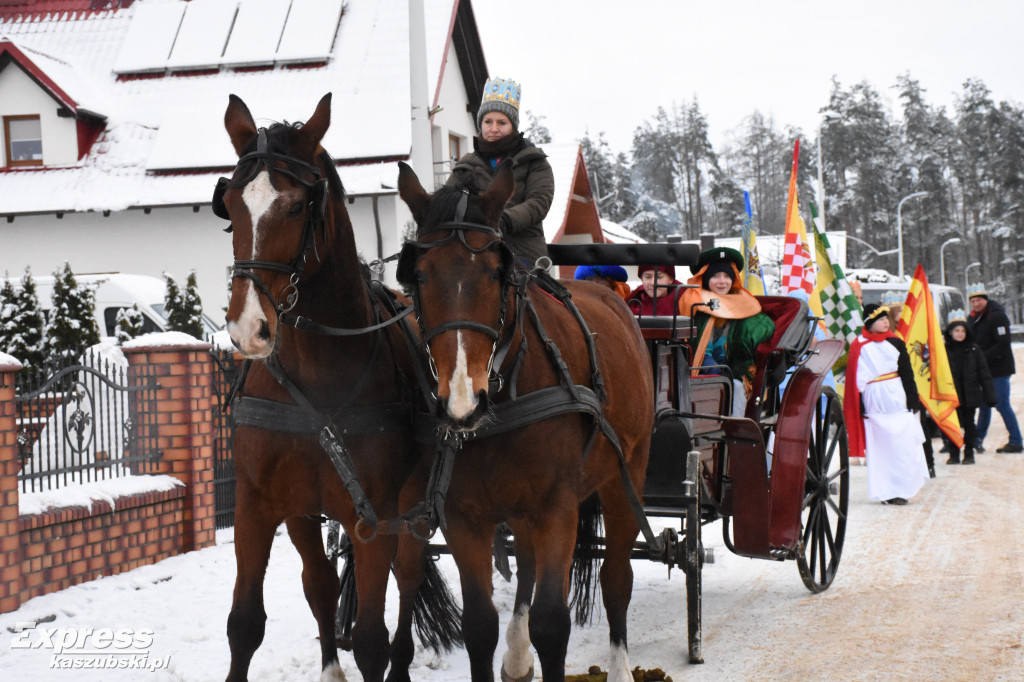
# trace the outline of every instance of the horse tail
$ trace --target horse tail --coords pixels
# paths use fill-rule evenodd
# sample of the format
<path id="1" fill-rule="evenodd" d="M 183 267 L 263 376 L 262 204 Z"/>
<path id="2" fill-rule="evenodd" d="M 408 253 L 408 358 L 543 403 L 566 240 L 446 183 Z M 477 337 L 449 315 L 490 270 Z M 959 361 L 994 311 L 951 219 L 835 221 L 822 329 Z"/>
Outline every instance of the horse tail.
<path id="1" fill-rule="evenodd" d="M 600 556 L 601 503 L 598 494 L 594 493 L 580 504 L 578 517 L 576 547 L 573 557 L 571 569 L 572 581 L 572 594 L 569 607 L 575 610 L 575 622 L 582 627 L 591 621 L 593 614 L 593 607 L 597 597 L 598 580 L 596 578 Z"/>
<path id="2" fill-rule="evenodd" d="M 437 567 L 437 561 L 424 551 L 424 578 L 414 600 L 414 622 L 418 636 L 423 644 L 438 653 L 449 652 L 454 648 L 464 646 L 461 624 L 461 609 L 444 578 Z"/>

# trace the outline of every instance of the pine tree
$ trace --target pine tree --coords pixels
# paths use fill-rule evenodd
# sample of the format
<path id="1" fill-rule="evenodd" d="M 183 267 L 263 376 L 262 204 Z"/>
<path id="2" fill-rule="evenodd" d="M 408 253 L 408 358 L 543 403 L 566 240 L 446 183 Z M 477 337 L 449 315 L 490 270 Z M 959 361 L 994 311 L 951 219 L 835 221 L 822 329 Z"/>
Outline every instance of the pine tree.
<path id="1" fill-rule="evenodd" d="M 166 282 L 165 299 L 165 307 L 164 314 L 167 320 L 167 327 L 168 331 L 183 331 L 188 327 L 190 315 L 185 308 L 185 303 L 184 298 L 177 283 L 171 275 L 167 273 L 163 273 Z"/>
<path id="2" fill-rule="evenodd" d="M 14 355 L 11 351 L 12 340 L 16 330 L 15 325 L 15 315 L 17 308 L 17 293 L 10 279 L 5 277 L 3 285 L 0 289 L 0 352 Z"/>
<path id="3" fill-rule="evenodd" d="M 65 262 L 63 267 L 54 272 L 54 285 L 52 295 L 52 306 L 46 333 L 45 347 L 49 357 L 54 358 L 61 356 L 76 355 L 86 348 L 99 343 L 100 337 L 94 315 L 95 299 L 95 288 L 79 285 L 72 271 L 69 263 Z"/>
<path id="4" fill-rule="evenodd" d="M 522 134 L 534 144 L 550 144 L 552 140 L 550 132 L 545 123 L 545 116 L 535 116 L 529 109 L 525 113 L 525 125 L 522 126 Z"/>
<path id="5" fill-rule="evenodd" d="M 125 342 L 137 337 L 142 334 L 144 323 L 144 318 L 137 304 L 133 304 L 131 308 L 121 308 L 116 315 L 115 328 L 116 326 L 116 337 L 118 345 L 123 345 Z"/>
<path id="6" fill-rule="evenodd" d="M 182 296 L 182 315 L 183 325 L 180 329 L 172 326 L 172 330 L 181 331 L 190 335 L 197 339 L 202 339 L 204 329 L 202 319 L 202 305 L 198 291 L 195 271 L 191 271 L 187 279 L 185 290 Z"/>
<path id="7" fill-rule="evenodd" d="M 11 354 L 20 359 L 27 366 L 40 367 L 45 363 L 46 353 L 44 340 L 45 320 L 38 298 L 35 282 L 31 275 L 30 269 L 26 268 L 17 292 L 16 309 L 14 320 L 15 335 L 12 339 Z"/>

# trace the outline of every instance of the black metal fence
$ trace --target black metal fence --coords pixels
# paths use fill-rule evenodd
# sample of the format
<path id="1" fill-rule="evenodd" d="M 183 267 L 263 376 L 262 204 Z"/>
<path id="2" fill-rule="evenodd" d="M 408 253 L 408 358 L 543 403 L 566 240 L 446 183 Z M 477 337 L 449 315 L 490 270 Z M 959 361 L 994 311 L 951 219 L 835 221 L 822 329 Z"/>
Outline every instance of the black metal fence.
<path id="1" fill-rule="evenodd" d="M 53 361 L 46 369 L 25 369 L 16 374 L 15 399 L 20 464 L 19 480 L 21 492 L 54 490 L 74 484 L 149 473 L 160 456 L 156 435 L 156 378 L 147 374 L 147 367 L 139 367 L 133 380 L 129 380 L 127 363 L 120 354 L 105 354 L 92 348 L 79 357 Z"/>
<path id="2" fill-rule="evenodd" d="M 234 526 L 236 472 L 233 459 L 233 446 L 235 427 L 229 402 L 230 394 L 241 367 L 241 362 L 236 360 L 232 351 L 222 350 L 212 350 L 211 354 L 214 360 L 213 385 L 214 463 L 215 524 L 217 529 Z"/>

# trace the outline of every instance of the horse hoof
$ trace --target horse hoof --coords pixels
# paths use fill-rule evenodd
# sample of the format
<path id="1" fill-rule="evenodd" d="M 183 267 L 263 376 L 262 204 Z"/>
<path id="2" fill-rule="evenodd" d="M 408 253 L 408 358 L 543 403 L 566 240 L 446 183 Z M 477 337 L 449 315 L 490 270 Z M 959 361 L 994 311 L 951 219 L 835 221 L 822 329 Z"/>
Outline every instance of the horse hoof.
<path id="1" fill-rule="evenodd" d="M 534 669 L 532 665 L 524 676 L 516 678 L 511 677 L 506 671 L 504 665 L 500 669 L 500 674 L 502 682 L 530 682 L 534 677 Z"/>
<path id="2" fill-rule="evenodd" d="M 340 665 L 336 660 L 327 667 L 323 669 L 320 679 L 320 682 L 347 682 L 347 679 L 342 670 Z"/>

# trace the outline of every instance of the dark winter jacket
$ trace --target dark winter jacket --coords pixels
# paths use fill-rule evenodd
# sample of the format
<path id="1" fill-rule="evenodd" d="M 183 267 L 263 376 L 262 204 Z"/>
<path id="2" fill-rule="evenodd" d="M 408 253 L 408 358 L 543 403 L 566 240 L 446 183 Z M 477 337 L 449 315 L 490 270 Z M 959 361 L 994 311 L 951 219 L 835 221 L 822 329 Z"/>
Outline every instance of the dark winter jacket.
<path id="1" fill-rule="evenodd" d="M 507 155 L 511 159 L 515 187 L 512 196 L 506 204 L 501 220 L 501 227 L 505 241 L 516 255 L 527 261 L 531 265 L 539 258 L 548 254 L 542 223 L 551 206 L 554 190 L 554 176 L 545 153 L 520 135 L 521 143 Z M 456 163 L 446 184 L 450 186 L 465 185 L 474 187 L 479 191 L 486 191 L 496 171 L 489 161 L 480 151 L 481 144 L 478 138 L 474 138 L 474 151 L 465 155 Z"/>
<path id="2" fill-rule="evenodd" d="M 970 329 L 967 327 L 967 339 L 959 342 L 952 340 L 947 331 L 945 347 L 960 406 L 975 408 L 984 406 L 995 407 L 996 397 L 991 375 L 986 359 L 982 351 L 972 339 Z"/>
<path id="3" fill-rule="evenodd" d="M 983 350 L 990 372 L 993 377 L 1009 376 L 1015 374 L 1015 363 L 1011 346 L 1010 325 L 1008 318 L 1002 305 L 995 301 L 989 300 L 987 305 L 980 315 L 971 314 L 968 320 L 968 325 L 974 337 L 975 343 Z"/>

